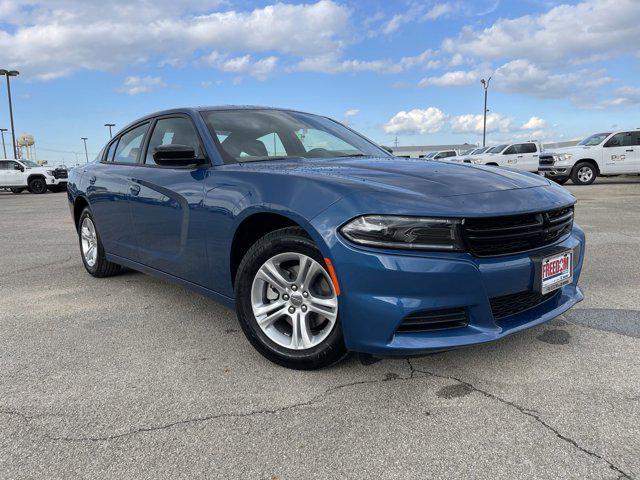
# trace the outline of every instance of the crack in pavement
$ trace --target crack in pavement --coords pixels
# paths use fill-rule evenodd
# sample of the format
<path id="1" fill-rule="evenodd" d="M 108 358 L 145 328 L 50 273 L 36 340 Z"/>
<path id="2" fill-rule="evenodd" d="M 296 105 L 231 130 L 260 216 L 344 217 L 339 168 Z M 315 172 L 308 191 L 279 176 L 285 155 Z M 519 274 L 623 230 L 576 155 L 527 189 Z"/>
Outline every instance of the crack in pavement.
<path id="1" fill-rule="evenodd" d="M 438 378 L 451 380 L 466 386 L 472 390 L 477 392 L 488 398 L 498 401 L 515 409 L 521 413 L 532 418 L 563 441 L 573 446 L 582 452 L 607 464 L 609 468 L 619 474 L 619 479 L 626 479 L 633 480 L 633 477 L 605 457 L 582 446 L 571 438 L 563 434 L 540 417 L 537 412 L 505 399 L 487 391 L 476 387 L 474 385 L 459 378 L 448 375 L 444 375 L 425 370 L 417 369 L 413 366 L 410 359 L 406 359 L 412 373 L 410 379 L 417 372 Z"/>
<path id="2" fill-rule="evenodd" d="M 533 419 L 558 438 L 574 447 L 583 453 L 606 463 L 610 469 L 619 474 L 619 479 L 633 480 L 633 477 L 605 457 L 582 446 L 578 442 L 563 434 L 540 417 L 536 411 L 527 408 L 485 390 L 479 388 L 468 382 L 454 376 L 438 374 L 427 370 L 418 369 L 411 363 L 411 359 L 407 358 L 406 361 L 409 368 L 409 375 L 403 377 L 397 376 L 378 379 L 357 381 L 333 386 L 305 401 L 276 408 L 256 410 L 243 413 L 223 413 L 191 418 L 154 426 L 137 428 L 124 433 L 100 436 L 62 437 L 55 437 L 48 434 L 44 436 L 52 441 L 75 442 L 98 442 L 115 440 L 130 437 L 135 435 L 168 429 L 178 426 L 192 424 L 226 418 L 243 418 L 258 415 L 265 415 L 276 414 L 298 408 L 310 406 L 323 401 L 334 392 L 347 388 L 355 386 L 397 381 L 409 381 L 420 377 L 416 377 L 417 373 L 433 377 L 457 382 L 486 397 L 516 409 L 520 413 Z M 29 416 L 14 410 L 0 410 L 0 414 L 14 415 L 23 418 L 27 423 L 36 418 L 47 416 L 47 414 Z"/>

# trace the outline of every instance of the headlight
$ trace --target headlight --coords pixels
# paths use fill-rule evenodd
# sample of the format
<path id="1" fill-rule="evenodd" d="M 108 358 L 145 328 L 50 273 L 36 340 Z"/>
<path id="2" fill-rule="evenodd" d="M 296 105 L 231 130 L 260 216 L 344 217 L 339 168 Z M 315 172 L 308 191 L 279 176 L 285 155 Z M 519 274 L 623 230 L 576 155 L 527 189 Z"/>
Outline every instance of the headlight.
<path id="1" fill-rule="evenodd" d="M 55 176 L 55 174 L 53 170 L 47 170 L 47 174 L 49 174 L 51 176 Z"/>
<path id="2" fill-rule="evenodd" d="M 367 215 L 355 218 L 340 228 L 340 232 L 349 240 L 360 245 L 389 248 L 427 250 L 463 251 L 463 244 L 459 234 L 461 219 L 451 219 L 373 215 Z"/>
<path id="3" fill-rule="evenodd" d="M 573 154 L 567 154 L 569 153 L 565 154 L 555 155 L 553 157 L 555 161 L 555 162 L 559 162 L 568 161 L 572 159 L 573 158 Z"/>
<path id="4" fill-rule="evenodd" d="M 471 162 L 474 164 L 481 164 L 482 162 L 482 160 L 480 159 L 471 159 Z"/>

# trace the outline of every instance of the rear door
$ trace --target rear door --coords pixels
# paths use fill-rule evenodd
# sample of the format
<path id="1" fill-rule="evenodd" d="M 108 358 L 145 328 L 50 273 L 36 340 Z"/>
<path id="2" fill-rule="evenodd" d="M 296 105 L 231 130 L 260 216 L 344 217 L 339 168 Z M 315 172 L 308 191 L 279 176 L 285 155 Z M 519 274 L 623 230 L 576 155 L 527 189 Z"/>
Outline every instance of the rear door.
<path id="1" fill-rule="evenodd" d="M 204 157 L 204 150 L 195 126 L 189 116 L 180 114 L 157 118 L 152 126 L 142 162 L 132 174 L 132 193 L 130 199 L 132 219 L 137 241 L 141 263 L 161 271 L 205 286 L 209 284 L 205 245 L 207 228 L 212 226 L 202 224 L 203 214 L 204 182 L 209 165 L 182 167 L 158 166 L 153 159 L 154 149 L 160 145 L 175 144 L 192 146 L 198 157 Z"/>
<path id="2" fill-rule="evenodd" d="M 633 131 L 618 133 L 611 137 L 605 144 L 603 150 L 603 174 L 614 174 L 635 173 L 640 171 L 640 157 L 639 132 Z"/>
<path id="3" fill-rule="evenodd" d="M 108 145 L 105 155 L 102 160 L 87 171 L 88 181 L 87 193 L 98 231 L 106 252 L 130 260 L 139 261 L 136 239 L 132 224 L 132 220 L 129 200 L 131 192 L 131 179 L 139 159 L 141 150 L 149 125 L 149 121 L 131 128 L 117 137 Z"/>

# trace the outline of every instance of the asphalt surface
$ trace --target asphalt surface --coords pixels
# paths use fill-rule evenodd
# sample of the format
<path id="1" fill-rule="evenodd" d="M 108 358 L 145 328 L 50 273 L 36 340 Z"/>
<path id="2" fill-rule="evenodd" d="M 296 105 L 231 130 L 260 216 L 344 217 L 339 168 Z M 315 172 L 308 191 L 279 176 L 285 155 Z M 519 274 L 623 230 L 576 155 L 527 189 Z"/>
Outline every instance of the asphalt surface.
<path id="1" fill-rule="evenodd" d="M 262 359 L 245 340 L 233 312 L 183 288 L 134 272 L 107 279 L 94 279 L 84 272 L 64 194 L 0 194 L 0 478 L 240 478 L 244 479 L 377 478 L 640 478 L 640 179 L 599 180 L 592 187 L 568 187 L 578 197 L 577 220 L 587 231 L 588 254 L 581 284 L 587 298 L 566 316 L 495 343 L 411 360 L 381 360 L 355 356 L 333 368 L 317 372 L 286 371 Z"/>

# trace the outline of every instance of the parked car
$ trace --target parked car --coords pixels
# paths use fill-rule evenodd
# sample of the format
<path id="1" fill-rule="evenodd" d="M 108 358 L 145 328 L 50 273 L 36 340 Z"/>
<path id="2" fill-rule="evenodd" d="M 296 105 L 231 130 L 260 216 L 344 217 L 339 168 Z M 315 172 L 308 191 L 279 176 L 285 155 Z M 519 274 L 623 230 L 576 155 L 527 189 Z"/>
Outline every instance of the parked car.
<path id="1" fill-rule="evenodd" d="M 612 176 L 624 174 L 640 174 L 640 129 L 611 132 L 596 133 L 581 141 L 577 146 L 557 149 L 552 152 L 544 152 L 540 157 L 540 172 L 559 183 L 563 184 L 570 178 L 575 185 L 588 185 L 594 182 L 597 176 Z"/>
<path id="2" fill-rule="evenodd" d="M 507 167 L 532 172 L 537 172 L 539 165 L 539 155 L 543 149 L 538 142 L 530 142 L 507 144 L 503 144 L 489 149 L 484 153 L 465 160 L 465 163 L 469 163 L 496 166 Z"/>
<path id="3" fill-rule="evenodd" d="M 572 222 L 575 199 L 567 190 L 538 175 L 466 165 L 395 158 L 363 136 L 329 118 L 294 111 L 252 107 L 178 108 L 145 116 L 118 132 L 95 161 L 70 171 L 68 197 L 85 270 L 94 277 L 109 277 L 125 266 L 178 283 L 235 308 L 245 336 L 263 356 L 286 367 L 308 369 L 332 365 L 351 351 L 380 355 L 412 355 L 492 341 L 552 319 L 584 298 L 578 286 L 585 248 L 583 231 Z"/>
<path id="4" fill-rule="evenodd" d="M 32 161 L 28 160 L 0 159 L 0 187 L 11 191 L 16 194 L 22 193 L 25 189 L 32 193 L 39 194 L 46 193 L 48 189 L 53 192 L 59 192 L 66 189 L 68 173 L 66 169 L 56 169 L 46 166 L 41 166 Z"/>
<path id="5" fill-rule="evenodd" d="M 443 150 L 439 151 L 435 151 L 431 152 L 423 157 L 423 159 L 430 160 L 447 160 L 457 155 L 457 152 L 454 150 Z"/>
<path id="6" fill-rule="evenodd" d="M 485 153 L 493 147 L 481 147 L 479 148 L 471 149 L 456 156 L 449 159 L 450 161 L 457 162 L 471 163 L 472 157 L 474 157 Z"/>

